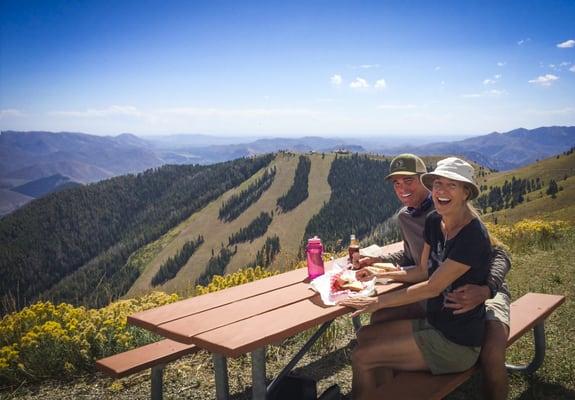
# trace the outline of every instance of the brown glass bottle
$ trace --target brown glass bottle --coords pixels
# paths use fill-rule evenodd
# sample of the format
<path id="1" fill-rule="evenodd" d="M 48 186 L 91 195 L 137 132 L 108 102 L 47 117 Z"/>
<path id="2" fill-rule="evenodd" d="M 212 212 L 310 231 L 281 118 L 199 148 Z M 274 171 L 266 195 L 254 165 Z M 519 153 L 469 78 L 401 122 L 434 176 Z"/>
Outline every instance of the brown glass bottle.
<path id="1" fill-rule="evenodd" d="M 352 234 L 350 238 L 350 244 L 348 249 L 349 257 L 349 261 L 352 262 L 353 260 L 353 255 L 354 253 L 358 253 L 360 249 L 360 246 L 358 241 L 355 236 L 355 235 Z"/>

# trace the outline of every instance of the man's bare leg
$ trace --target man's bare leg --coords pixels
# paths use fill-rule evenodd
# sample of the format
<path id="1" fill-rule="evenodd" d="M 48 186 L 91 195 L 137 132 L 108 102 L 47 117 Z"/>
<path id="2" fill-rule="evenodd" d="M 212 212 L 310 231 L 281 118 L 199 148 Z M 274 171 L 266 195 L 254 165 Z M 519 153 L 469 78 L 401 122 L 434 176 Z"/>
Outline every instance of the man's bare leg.
<path id="1" fill-rule="evenodd" d="M 508 378 L 507 371 L 505 367 L 505 354 L 509 332 L 508 327 L 503 323 L 493 320 L 488 320 L 486 323 L 486 332 L 480 356 L 480 360 L 483 378 L 483 390 L 486 399 L 493 400 L 502 400 L 507 399 L 508 393 Z"/>

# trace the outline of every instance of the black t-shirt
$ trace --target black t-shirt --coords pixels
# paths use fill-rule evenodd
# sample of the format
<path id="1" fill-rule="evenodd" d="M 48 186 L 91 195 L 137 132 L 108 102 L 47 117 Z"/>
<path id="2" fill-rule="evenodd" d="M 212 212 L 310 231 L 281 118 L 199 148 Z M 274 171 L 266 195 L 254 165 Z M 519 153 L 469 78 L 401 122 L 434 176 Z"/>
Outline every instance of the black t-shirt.
<path id="1" fill-rule="evenodd" d="M 484 333 L 485 306 L 483 304 L 463 314 L 454 315 L 452 309 L 444 308 L 444 294 L 466 284 L 484 285 L 488 276 L 491 247 L 487 231 L 483 224 L 478 219 L 474 219 L 462 228 L 456 236 L 445 241 L 441 228 L 441 217 L 436 211 L 427 216 L 424 233 L 426 242 L 431 248 L 428 264 L 430 277 L 443 261 L 449 259 L 464 264 L 470 267 L 468 271 L 458 278 L 438 296 L 427 300 L 427 318 L 430 324 L 443 333 L 446 338 L 455 343 L 467 346 L 481 346 Z"/>

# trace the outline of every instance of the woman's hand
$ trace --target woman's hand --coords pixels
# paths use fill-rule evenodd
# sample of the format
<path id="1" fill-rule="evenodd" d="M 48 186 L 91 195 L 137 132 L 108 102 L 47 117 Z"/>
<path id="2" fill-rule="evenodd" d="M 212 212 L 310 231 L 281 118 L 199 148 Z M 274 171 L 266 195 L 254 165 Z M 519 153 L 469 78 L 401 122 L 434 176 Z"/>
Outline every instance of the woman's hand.
<path id="1" fill-rule="evenodd" d="M 378 304 L 378 297 L 370 297 L 358 296 L 360 297 L 348 298 L 337 303 L 340 305 L 348 306 L 357 310 L 351 315 L 354 317 L 367 312 L 371 313 L 379 309 Z"/>
<path id="2" fill-rule="evenodd" d="M 356 279 L 360 281 L 368 281 L 370 280 L 377 275 L 373 273 L 372 268 L 366 267 L 365 267 L 356 271 Z"/>

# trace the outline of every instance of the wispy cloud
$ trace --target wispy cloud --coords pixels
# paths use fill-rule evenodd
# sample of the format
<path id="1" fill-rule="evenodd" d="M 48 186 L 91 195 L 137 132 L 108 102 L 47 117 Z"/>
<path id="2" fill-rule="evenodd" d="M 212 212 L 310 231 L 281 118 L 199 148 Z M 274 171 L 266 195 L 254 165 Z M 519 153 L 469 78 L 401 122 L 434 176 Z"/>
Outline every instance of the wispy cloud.
<path id="1" fill-rule="evenodd" d="M 109 107 L 102 109 L 89 109 L 82 111 L 57 111 L 49 112 L 48 115 L 59 116 L 71 117 L 84 118 L 98 118 L 114 116 L 123 116 L 142 117 L 145 115 L 134 106 L 123 106 L 113 105 Z"/>
<path id="2" fill-rule="evenodd" d="M 535 79 L 530 80 L 527 82 L 537 85 L 545 87 L 549 87 L 550 86 L 556 81 L 560 78 L 556 76 L 551 74 L 547 74 L 538 77 Z"/>
<path id="3" fill-rule="evenodd" d="M 343 81 L 342 76 L 338 74 L 334 74 L 330 79 L 331 84 L 335 86 L 339 86 L 341 85 Z"/>
<path id="4" fill-rule="evenodd" d="M 435 66 L 434 70 L 437 71 L 438 71 L 442 68 L 439 66 Z"/>
<path id="5" fill-rule="evenodd" d="M 255 117 L 265 117 L 317 115 L 317 112 L 308 109 L 292 108 L 251 108 L 237 109 L 215 108 L 191 107 L 179 107 L 177 108 L 161 109 L 154 112 L 154 114 L 167 116 L 168 115 L 186 117 L 244 117 L 248 118 Z"/>
<path id="6" fill-rule="evenodd" d="M 2 109 L 4 110 L 0 110 L 0 120 L 5 118 L 14 117 L 22 117 L 26 115 L 18 109 Z"/>
<path id="7" fill-rule="evenodd" d="M 547 67 L 555 71 L 559 72 L 563 70 L 570 65 L 571 65 L 571 62 L 564 61 L 558 64 L 548 64 L 548 66 Z"/>
<path id="8" fill-rule="evenodd" d="M 517 42 L 517 45 L 521 46 L 531 41 L 531 39 L 529 38 L 525 38 L 527 39 L 522 39 Z"/>
<path id="9" fill-rule="evenodd" d="M 491 78 L 487 78 L 483 80 L 483 84 L 486 85 L 491 85 L 495 84 L 501 79 L 502 75 L 500 74 L 496 74 Z"/>
<path id="10" fill-rule="evenodd" d="M 377 105 L 377 109 L 382 110 L 404 110 L 413 109 L 417 108 L 417 106 L 413 104 L 383 104 L 378 106 Z"/>
<path id="11" fill-rule="evenodd" d="M 358 77 L 355 80 L 350 83 L 349 87 L 353 89 L 360 89 L 367 88 L 370 86 L 369 85 L 365 79 Z"/>
<path id="12" fill-rule="evenodd" d="M 355 69 L 372 69 L 379 68 L 382 66 L 379 64 L 362 64 L 358 65 L 351 65 L 350 68 Z"/>
<path id="13" fill-rule="evenodd" d="M 571 39 L 568 40 L 563 42 L 556 45 L 559 48 L 571 48 L 575 47 L 575 40 Z"/>
<path id="14" fill-rule="evenodd" d="M 574 115 L 575 113 L 575 107 L 565 107 L 563 108 L 556 109 L 538 110 L 529 110 L 530 113 L 541 115 Z"/>
<path id="15" fill-rule="evenodd" d="M 492 97 L 498 97 L 507 94 L 507 91 L 503 90 L 493 89 L 489 90 L 487 90 L 480 93 L 476 93 L 466 94 L 461 95 L 462 98 L 471 98 Z"/>
<path id="16" fill-rule="evenodd" d="M 375 89 L 379 89 L 381 90 L 385 89 L 387 85 L 385 79 L 380 79 L 376 81 L 374 87 Z"/>
<path id="17" fill-rule="evenodd" d="M 570 69 L 569 67 L 569 71 L 574 72 L 575 72 L 575 65 L 573 65 Z"/>
<path id="18" fill-rule="evenodd" d="M 506 62 L 497 62 L 497 66 L 500 67 L 502 67 L 506 65 Z"/>

